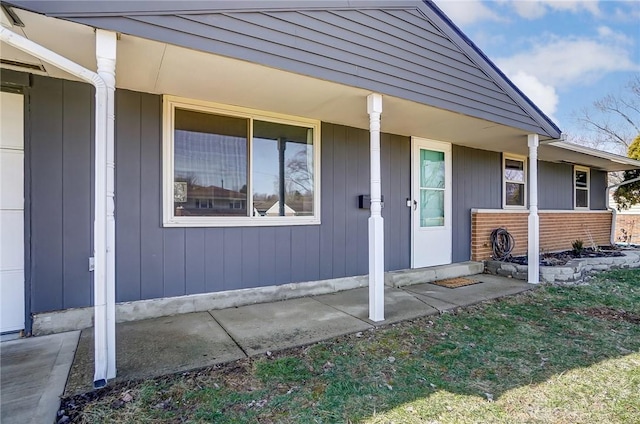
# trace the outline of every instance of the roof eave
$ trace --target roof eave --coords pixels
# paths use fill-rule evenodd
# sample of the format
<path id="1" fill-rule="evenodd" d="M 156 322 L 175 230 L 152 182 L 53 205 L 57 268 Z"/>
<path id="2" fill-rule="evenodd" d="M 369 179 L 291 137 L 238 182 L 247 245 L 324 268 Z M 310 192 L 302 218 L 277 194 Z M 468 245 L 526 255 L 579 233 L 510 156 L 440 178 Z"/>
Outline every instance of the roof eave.
<path id="1" fill-rule="evenodd" d="M 528 98 L 484 53 L 435 3 L 433 0 L 422 0 L 425 5 L 433 10 L 440 19 L 442 19 L 453 32 L 463 43 L 458 45 L 479 67 L 487 72 L 497 83 L 501 84 L 502 88 L 508 93 L 513 100 L 530 113 L 532 117 L 536 120 L 547 133 L 546 135 L 553 139 L 561 139 L 562 132 L 557 125 Z M 456 37 L 451 37 L 454 42 Z M 445 31 L 444 27 L 439 29 Z M 476 60 L 479 57 L 480 61 Z"/>
<path id="2" fill-rule="evenodd" d="M 570 162 L 579 165 L 584 165 L 610 172 L 640 169 L 640 161 L 626 157 L 584 146 L 562 141 L 553 141 L 540 147 L 544 148 L 545 145 L 561 149 L 568 152 L 578 154 L 584 159 L 580 160 L 570 160 L 564 162 Z M 607 165 L 602 166 L 603 160 Z M 588 158 L 593 158 L 592 162 Z"/>

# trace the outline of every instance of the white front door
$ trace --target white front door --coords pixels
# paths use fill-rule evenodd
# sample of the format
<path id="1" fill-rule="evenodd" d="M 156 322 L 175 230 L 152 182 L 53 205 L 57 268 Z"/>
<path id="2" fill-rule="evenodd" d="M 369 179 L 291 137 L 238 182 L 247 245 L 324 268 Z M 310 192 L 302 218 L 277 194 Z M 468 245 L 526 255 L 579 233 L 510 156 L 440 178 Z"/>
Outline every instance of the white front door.
<path id="1" fill-rule="evenodd" d="M 412 142 L 412 268 L 417 268 L 451 263 L 452 254 L 451 191 L 451 144 L 413 137 Z"/>
<path id="2" fill-rule="evenodd" d="M 0 333 L 24 330 L 25 309 L 24 266 L 24 143 L 23 116 L 23 96 L 19 94 L 0 92 L 0 230 Z"/>

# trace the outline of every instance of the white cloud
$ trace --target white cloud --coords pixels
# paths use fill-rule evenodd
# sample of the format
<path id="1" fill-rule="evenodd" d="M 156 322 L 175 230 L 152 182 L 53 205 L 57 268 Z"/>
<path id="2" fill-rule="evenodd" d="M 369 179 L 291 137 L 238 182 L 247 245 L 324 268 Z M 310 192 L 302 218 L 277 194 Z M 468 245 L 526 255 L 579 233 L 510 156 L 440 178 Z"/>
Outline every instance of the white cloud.
<path id="1" fill-rule="evenodd" d="M 530 99 L 549 117 L 555 121 L 554 115 L 556 112 L 559 98 L 555 88 L 553 86 L 544 84 L 534 76 L 524 71 L 518 71 L 514 74 L 508 75 L 514 84 Z"/>
<path id="2" fill-rule="evenodd" d="M 540 18 L 546 15 L 550 11 L 562 11 L 576 13 L 586 11 L 596 16 L 600 14 L 599 4 L 597 0 L 519 0 L 507 2 L 513 7 L 517 14 L 523 18 L 532 20 Z"/>
<path id="3" fill-rule="evenodd" d="M 616 7 L 610 19 L 617 22 L 636 22 L 640 21 L 640 2 L 633 1 L 629 2 L 621 2 L 616 4 L 620 7 Z"/>
<path id="4" fill-rule="evenodd" d="M 602 39 L 607 39 L 623 44 L 632 45 L 633 41 L 630 37 L 620 32 L 615 31 L 609 27 L 605 26 L 601 26 L 597 28 L 598 36 Z"/>
<path id="5" fill-rule="evenodd" d="M 597 38 L 548 36 L 535 41 L 531 49 L 507 58 L 500 58 L 495 61 L 501 69 L 508 74 L 513 75 L 520 71 L 525 71 L 534 76 L 543 83 L 558 87 L 574 85 L 587 85 L 594 82 L 607 73 L 621 71 L 635 71 L 640 70 L 640 66 L 634 63 L 632 57 L 633 44 L 624 36 L 605 27 L 601 27 Z"/>
<path id="6" fill-rule="evenodd" d="M 499 15 L 494 12 L 484 3 L 480 0 L 437 0 L 436 3 L 456 25 L 461 26 L 482 21 L 499 21 L 503 20 Z"/>

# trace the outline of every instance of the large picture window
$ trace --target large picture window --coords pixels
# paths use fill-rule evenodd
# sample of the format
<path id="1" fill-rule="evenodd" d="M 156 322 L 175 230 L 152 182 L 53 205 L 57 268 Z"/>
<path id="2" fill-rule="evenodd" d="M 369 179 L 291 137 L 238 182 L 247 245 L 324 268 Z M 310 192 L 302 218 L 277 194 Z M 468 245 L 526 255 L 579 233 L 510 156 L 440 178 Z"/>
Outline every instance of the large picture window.
<path id="1" fill-rule="evenodd" d="M 240 226 L 263 225 L 299 225 L 319 223 L 319 122 L 209 103 L 185 100 L 165 95 L 164 102 L 164 226 Z"/>
<path id="2" fill-rule="evenodd" d="M 523 158 L 512 156 L 504 155 L 503 160 L 503 203 L 504 207 L 517 207 L 522 208 L 526 207 L 526 160 Z"/>

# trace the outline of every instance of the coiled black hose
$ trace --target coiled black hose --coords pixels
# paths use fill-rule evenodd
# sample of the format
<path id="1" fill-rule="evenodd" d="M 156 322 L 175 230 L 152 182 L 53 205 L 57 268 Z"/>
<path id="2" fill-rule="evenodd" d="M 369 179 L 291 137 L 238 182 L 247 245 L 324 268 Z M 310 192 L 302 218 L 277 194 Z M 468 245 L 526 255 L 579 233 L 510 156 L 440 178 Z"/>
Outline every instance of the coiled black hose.
<path id="1" fill-rule="evenodd" d="M 515 247 L 515 243 L 513 238 L 511 234 L 504 228 L 498 228 L 493 230 L 490 236 L 492 246 L 493 258 L 495 260 L 505 260 L 509 258 L 514 247 Z"/>

